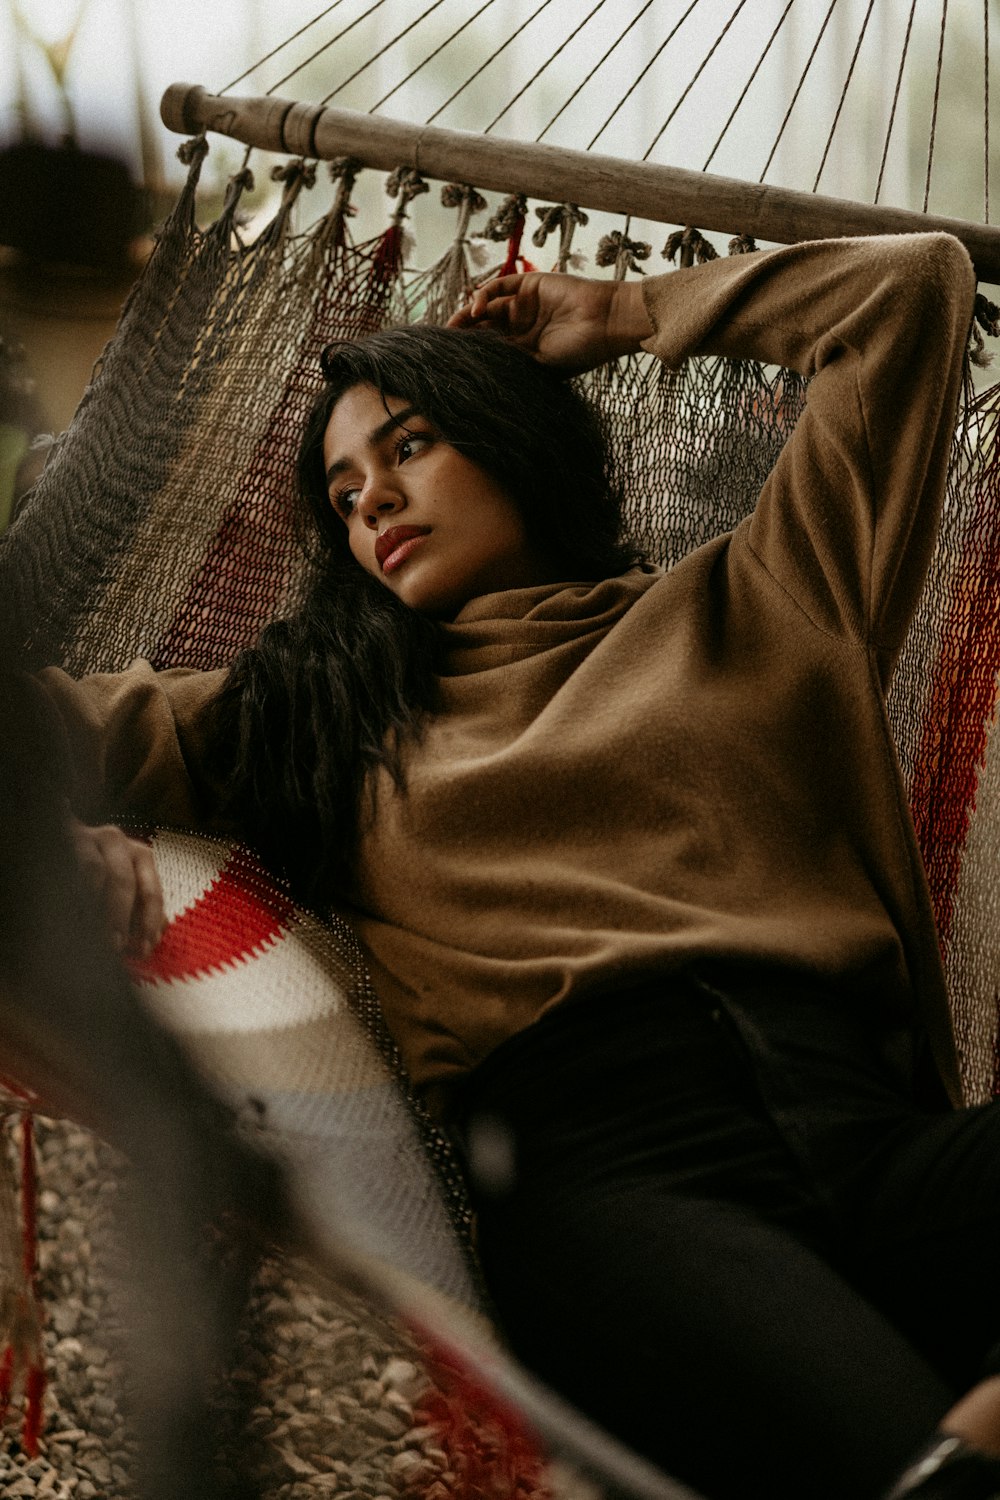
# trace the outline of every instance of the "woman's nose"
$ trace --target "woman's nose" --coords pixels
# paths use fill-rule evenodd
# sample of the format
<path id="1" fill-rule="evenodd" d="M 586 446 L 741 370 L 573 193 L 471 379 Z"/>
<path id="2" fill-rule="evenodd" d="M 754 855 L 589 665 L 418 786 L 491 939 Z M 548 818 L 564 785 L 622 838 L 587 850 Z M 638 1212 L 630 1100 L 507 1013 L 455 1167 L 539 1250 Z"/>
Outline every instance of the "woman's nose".
<path id="1" fill-rule="evenodd" d="M 359 502 L 359 506 L 366 524 L 372 527 L 377 527 L 380 517 L 400 509 L 405 502 L 399 489 L 387 478 L 374 477 L 365 482 Z"/>

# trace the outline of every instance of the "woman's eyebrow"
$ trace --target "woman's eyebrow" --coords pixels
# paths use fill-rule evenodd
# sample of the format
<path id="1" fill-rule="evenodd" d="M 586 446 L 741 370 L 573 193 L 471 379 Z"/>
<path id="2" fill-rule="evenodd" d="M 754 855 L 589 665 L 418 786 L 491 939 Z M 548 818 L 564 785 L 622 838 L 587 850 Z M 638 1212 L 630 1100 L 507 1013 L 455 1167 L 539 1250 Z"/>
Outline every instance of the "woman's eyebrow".
<path id="1" fill-rule="evenodd" d="M 368 435 L 367 442 L 368 447 L 377 446 L 393 429 L 403 426 L 408 419 L 416 414 L 416 408 L 410 405 L 399 412 L 391 415 Z M 334 461 L 326 471 L 326 476 L 328 484 L 339 474 L 351 466 L 349 459 L 339 459 Z"/>

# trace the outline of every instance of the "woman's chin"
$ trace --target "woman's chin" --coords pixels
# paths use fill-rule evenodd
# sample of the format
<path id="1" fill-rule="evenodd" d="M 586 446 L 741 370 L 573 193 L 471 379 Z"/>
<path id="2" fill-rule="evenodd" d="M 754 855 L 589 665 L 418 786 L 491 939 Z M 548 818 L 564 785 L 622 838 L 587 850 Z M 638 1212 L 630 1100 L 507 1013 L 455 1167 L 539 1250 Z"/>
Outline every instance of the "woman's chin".
<path id="1" fill-rule="evenodd" d="M 383 583 L 408 608 L 432 618 L 451 619 L 474 594 L 466 594 L 464 590 L 455 588 L 438 580 L 405 575 L 401 569 L 399 573 L 382 578 Z"/>

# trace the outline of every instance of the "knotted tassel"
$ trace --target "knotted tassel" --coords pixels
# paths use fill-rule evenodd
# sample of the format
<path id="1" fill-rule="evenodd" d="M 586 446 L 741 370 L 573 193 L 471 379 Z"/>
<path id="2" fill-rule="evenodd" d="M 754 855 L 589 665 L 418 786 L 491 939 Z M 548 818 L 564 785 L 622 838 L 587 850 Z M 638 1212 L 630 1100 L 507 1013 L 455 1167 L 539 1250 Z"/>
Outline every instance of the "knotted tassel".
<path id="1" fill-rule="evenodd" d="M 652 248 L 650 243 L 631 239 L 621 231 L 613 231 L 600 239 L 595 256 L 595 263 L 601 267 L 613 265 L 615 269 L 614 274 L 616 280 L 623 280 L 629 270 L 641 275 L 646 274 L 640 262 L 649 258 Z"/>
<path id="2" fill-rule="evenodd" d="M 668 238 L 662 252 L 663 257 L 672 263 L 678 258 L 681 268 L 689 267 L 696 263 L 704 263 L 718 257 L 718 253 L 696 228 L 688 226 L 684 229 L 673 232 Z"/>
<path id="3" fill-rule="evenodd" d="M 356 180 L 364 165 L 358 158 L 340 157 L 328 162 L 329 179 L 335 186 L 334 200 L 323 222 L 310 237 L 308 256 L 301 263 L 300 277 L 303 285 L 315 285 L 317 277 L 321 275 L 326 279 L 335 274 L 334 268 L 347 249 L 349 241 L 347 220 L 355 216 L 358 210 L 350 200 Z"/>
<path id="4" fill-rule="evenodd" d="M 527 201 L 524 194 L 516 194 L 504 199 L 482 232 L 482 238 L 497 241 L 507 238 L 507 249 L 504 261 L 495 274 L 500 277 L 513 274 L 520 270 L 526 272 L 534 271 L 535 267 L 520 251 L 527 218 Z"/>
<path id="5" fill-rule="evenodd" d="M 290 226 L 292 211 L 303 189 L 310 190 L 314 187 L 316 178 L 316 164 L 301 158 L 294 158 L 284 163 L 277 164 L 270 169 L 270 180 L 283 183 L 281 202 L 277 212 L 264 234 L 271 245 L 277 245 L 283 240 Z"/>
<path id="6" fill-rule="evenodd" d="M 407 206 L 416 196 L 429 191 L 429 186 L 417 172 L 407 167 L 399 167 L 392 172 L 385 183 L 388 196 L 399 199 L 392 221 L 378 241 L 373 256 L 369 284 L 371 290 L 379 300 L 383 300 L 398 275 L 403 263 L 403 221 L 407 216 Z"/>
<path id="7" fill-rule="evenodd" d="M 179 160 L 186 166 L 199 166 L 209 152 L 209 146 L 204 132 L 183 142 L 178 147 L 176 153 Z"/>
<path id="8" fill-rule="evenodd" d="M 253 193 L 255 186 L 255 177 L 250 167 L 244 166 L 228 180 L 224 201 L 218 222 L 230 224 L 235 222 L 238 208 L 244 193 Z"/>
<path id="9" fill-rule="evenodd" d="M 334 243 L 339 247 L 344 248 L 347 242 L 346 220 L 357 214 L 357 208 L 351 201 L 351 195 L 358 175 L 364 166 L 359 159 L 350 157 L 341 157 L 330 162 L 328 168 L 330 180 L 336 185 L 335 199 L 329 215 Z"/>
<path id="10" fill-rule="evenodd" d="M 987 368 L 992 364 L 994 355 L 986 349 L 981 329 L 992 338 L 1000 337 L 1000 307 L 989 301 L 982 293 L 977 293 L 974 305 L 974 316 L 970 332 L 970 342 L 969 357 L 971 363 L 981 368 Z"/>
<path id="11" fill-rule="evenodd" d="M 541 249 L 551 233 L 558 229 L 560 239 L 555 271 L 566 272 L 571 259 L 572 240 L 577 226 L 585 226 L 589 221 L 588 215 L 577 206 L 569 203 L 535 207 L 536 215 L 541 222 L 532 237 L 532 242 Z M 574 264 L 578 264 L 578 258 L 574 258 Z"/>
<path id="12" fill-rule="evenodd" d="M 370 276 L 370 287 L 381 299 L 393 283 L 402 265 L 402 245 L 403 233 L 401 224 L 394 221 L 386 229 L 376 245 L 372 260 L 372 266 Z"/>

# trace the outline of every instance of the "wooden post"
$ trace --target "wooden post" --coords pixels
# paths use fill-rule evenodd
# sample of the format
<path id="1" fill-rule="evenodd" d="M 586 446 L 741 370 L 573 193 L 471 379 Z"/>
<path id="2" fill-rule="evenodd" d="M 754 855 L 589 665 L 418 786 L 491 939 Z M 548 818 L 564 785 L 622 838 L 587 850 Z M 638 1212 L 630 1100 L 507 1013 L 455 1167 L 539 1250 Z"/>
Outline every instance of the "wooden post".
<path id="1" fill-rule="evenodd" d="M 599 154 L 415 124 L 394 119 L 270 97 L 247 98 L 211 96 L 198 85 L 173 84 L 162 97 L 161 117 L 169 129 L 190 135 L 207 129 L 267 150 L 323 159 L 351 156 L 376 169 L 391 170 L 403 164 L 435 179 L 468 183 L 481 189 L 523 193 L 536 200 L 564 202 L 660 222 L 732 234 L 741 233 L 783 245 L 816 238 L 944 230 L 956 236 L 968 248 L 980 280 L 1000 284 L 1000 228 L 889 207 L 872 205 L 648 163 L 635 163 Z"/>

